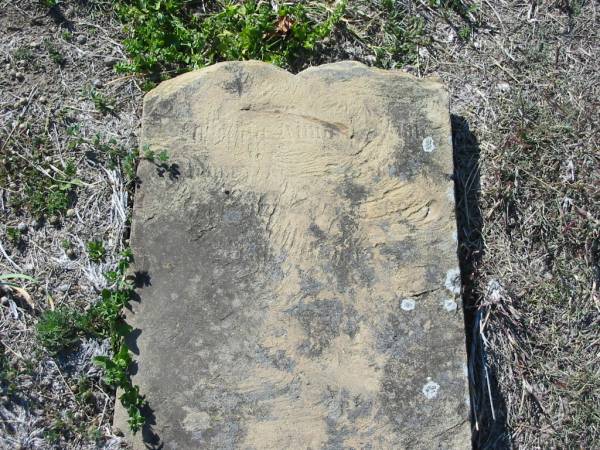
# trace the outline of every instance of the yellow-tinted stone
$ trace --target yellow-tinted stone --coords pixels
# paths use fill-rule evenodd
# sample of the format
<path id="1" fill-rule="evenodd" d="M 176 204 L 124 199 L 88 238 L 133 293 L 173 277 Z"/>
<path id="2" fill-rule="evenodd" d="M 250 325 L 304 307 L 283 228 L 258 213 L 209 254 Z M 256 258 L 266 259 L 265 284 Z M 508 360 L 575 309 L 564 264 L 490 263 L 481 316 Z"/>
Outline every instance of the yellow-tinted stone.
<path id="1" fill-rule="evenodd" d="M 418 79 L 400 72 L 370 69 L 357 63 L 339 63 L 312 68 L 296 75 L 260 62 L 222 63 L 172 79 L 147 94 L 144 104 L 142 145 L 171 155 L 167 165 L 142 160 L 138 173 L 141 182 L 136 194 L 131 241 L 138 270 L 147 281 L 128 319 L 136 329 L 130 341 L 137 354 L 134 379 L 147 399 L 153 414 L 143 436 L 148 442 L 159 441 L 168 449 L 399 449 L 470 448 L 464 333 L 456 252 L 451 134 L 446 91 L 437 79 Z M 126 430 L 124 410 L 117 408 L 116 424 Z M 131 440 L 136 448 L 143 448 L 140 434 Z"/>

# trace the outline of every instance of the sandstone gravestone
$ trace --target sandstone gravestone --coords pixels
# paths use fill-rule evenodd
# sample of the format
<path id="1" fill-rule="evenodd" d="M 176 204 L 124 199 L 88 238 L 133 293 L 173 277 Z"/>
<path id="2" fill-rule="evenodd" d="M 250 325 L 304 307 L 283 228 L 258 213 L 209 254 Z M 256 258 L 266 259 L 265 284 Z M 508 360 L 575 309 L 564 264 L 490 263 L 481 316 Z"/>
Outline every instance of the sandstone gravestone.
<path id="1" fill-rule="evenodd" d="M 296 75 L 260 62 L 222 63 L 163 83 L 144 98 L 142 144 L 156 151 L 167 150 L 171 158 L 168 169 L 146 161 L 140 163 L 131 242 L 136 258 L 136 270 L 148 275 L 131 315 L 137 366 L 135 377 L 152 410 L 149 427 L 132 439 L 135 449 L 162 445 L 166 449 L 453 449 L 470 447 L 464 333 L 456 252 L 456 231 L 453 198 L 451 133 L 446 92 L 437 80 L 420 80 L 404 73 L 371 69 L 356 63 L 339 63 L 312 68 Z M 115 420 L 122 430 L 128 428 L 122 409 L 118 409 Z"/>

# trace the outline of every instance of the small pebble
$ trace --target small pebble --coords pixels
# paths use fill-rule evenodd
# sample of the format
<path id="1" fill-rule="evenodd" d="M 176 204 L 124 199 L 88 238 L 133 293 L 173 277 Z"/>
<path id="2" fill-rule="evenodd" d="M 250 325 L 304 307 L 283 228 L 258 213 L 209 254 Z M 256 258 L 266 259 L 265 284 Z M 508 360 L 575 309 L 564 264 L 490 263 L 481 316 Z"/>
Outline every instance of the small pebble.
<path id="1" fill-rule="evenodd" d="M 501 92 L 509 92 L 511 89 L 511 87 L 509 83 L 505 82 L 501 82 L 496 85 L 496 89 Z"/>
<path id="2" fill-rule="evenodd" d="M 376 56 L 372 55 L 366 55 L 364 58 L 365 62 L 370 65 L 374 65 L 377 61 L 377 60 Z"/>
<path id="3" fill-rule="evenodd" d="M 114 57 L 109 56 L 105 58 L 104 59 L 104 64 L 108 67 L 112 67 L 119 61 L 118 59 Z"/>
<path id="4" fill-rule="evenodd" d="M 49 217 L 48 222 L 53 225 L 56 225 L 60 223 L 60 220 L 58 216 L 53 215 Z"/>
<path id="5" fill-rule="evenodd" d="M 104 85 L 102 81 L 98 79 L 94 79 L 92 83 L 95 88 L 100 89 L 104 87 Z"/>
<path id="6" fill-rule="evenodd" d="M 39 47 L 40 45 L 40 43 L 35 41 L 33 41 L 29 43 L 29 47 L 33 49 L 35 49 Z"/>
<path id="7" fill-rule="evenodd" d="M 75 216 L 76 214 L 75 210 L 73 209 L 68 209 L 66 212 L 66 217 L 71 218 Z"/>
<path id="8" fill-rule="evenodd" d="M 9 303 L 9 298 L 6 296 L 2 296 L 0 299 L 0 303 L 3 305 L 8 305 Z"/>
<path id="9" fill-rule="evenodd" d="M 85 44 L 87 40 L 86 36 L 82 35 L 78 35 L 77 38 L 77 43 L 81 44 Z"/>
<path id="10" fill-rule="evenodd" d="M 28 228 L 28 225 L 26 223 L 22 222 L 18 224 L 17 229 L 21 232 L 26 232 Z"/>
<path id="11" fill-rule="evenodd" d="M 57 290 L 60 292 L 66 292 L 68 291 L 70 287 L 69 284 L 62 284 L 57 287 Z"/>
<path id="12" fill-rule="evenodd" d="M 27 129 L 27 123 L 23 122 L 19 124 L 19 130 L 21 130 L 22 131 Z"/>

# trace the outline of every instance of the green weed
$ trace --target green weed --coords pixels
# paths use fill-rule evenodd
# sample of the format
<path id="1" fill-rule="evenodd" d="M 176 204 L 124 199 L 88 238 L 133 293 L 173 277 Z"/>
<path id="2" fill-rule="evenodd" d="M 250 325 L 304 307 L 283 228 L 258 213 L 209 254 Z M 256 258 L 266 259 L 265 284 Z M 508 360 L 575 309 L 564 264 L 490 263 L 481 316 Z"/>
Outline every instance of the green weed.
<path id="1" fill-rule="evenodd" d="M 94 305 L 86 313 L 81 313 L 71 308 L 62 307 L 54 311 L 47 311 L 43 313 L 36 327 L 38 341 L 51 353 L 57 353 L 75 346 L 82 336 L 109 337 L 114 354 L 113 358 L 101 356 L 94 358 L 94 363 L 104 369 L 104 382 L 122 390 L 120 400 L 129 414 L 128 422 L 132 431 L 137 432 L 146 421 L 141 412 L 145 402 L 137 386 L 133 385 L 128 374 L 128 368 L 132 361 L 130 352 L 125 343 L 125 338 L 131 331 L 131 327 L 122 320 L 122 310 L 128 306 L 133 294 L 134 288 L 132 281 L 127 275 L 127 271 L 134 258 L 130 249 L 123 251 L 115 269 L 104 274 L 111 287 L 103 289 L 100 301 Z M 90 389 L 81 389 L 83 397 Z"/>
<path id="2" fill-rule="evenodd" d="M 458 32 L 458 36 L 462 39 L 466 41 L 470 39 L 472 32 L 471 28 L 467 27 L 469 26 L 463 26 L 465 27 L 461 27 Z"/>
<path id="3" fill-rule="evenodd" d="M 44 312 L 41 316 L 36 327 L 36 332 L 38 340 L 46 349 L 52 353 L 56 353 L 75 346 L 79 341 L 81 333 L 80 323 L 81 325 L 82 315 L 74 310 L 63 307 L 53 311 L 49 310 Z"/>
<path id="4" fill-rule="evenodd" d="M 381 37 L 381 41 L 372 45 L 376 58 L 376 65 L 381 67 L 388 68 L 395 67 L 398 63 L 403 62 L 412 63 L 416 58 L 418 46 L 425 46 L 429 44 L 429 40 L 424 37 L 424 20 L 420 17 L 412 14 L 400 7 L 392 0 L 384 0 L 382 3 L 382 13 L 385 14 L 385 20 L 380 31 Z"/>
<path id="5" fill-rule="evenodd" d="M 107 252 L 102 241 L 94 240 L 96 241 L 91 241 L 86 244 L 89 259 L 93 262 L 98 263 L 103 262 L 105 258 Z"/>
<path id="6" fill-rule="evenodd" d="M 6 274 L 0 274 L 0 288 L 11 287 L 20 287 L 12 281 L 17 280 L 27 281 L 35 283 L 37 280 L 30 276 L 24 274 L 16 273 L 10 273 Z"/>
<path id="7" fill-rule="evenodd" d="M 134 180 L 136 176 L 136 172 L 137 164 L 139 157 L 139 152 L 137 149 L 133 149 L 125 154 L 122 158 L 121 161 L 123 173 L 125 174 L 126 179 L 130 182 Z"/>
<path id="8" fill-rule="evenodd" d="M 157 153 L 153 150 L 147 145 L 143 149 L 143 158 L 151 162 L 156 162 L 159 164 L 163 164 L 169 161 L 169 157 L 168 152 L 164 149 Z"/>
<path id="9" fill-rule="evenodd" d="M 138 149 L 126 149 L 123 147 L 118 145 L 116 139 L 111 139 L 107 141 L 103 140 L 100 135 L 96 135 L 91 143 L 96 150 L 107 158 L 108 167 L 112 169 L 119 167 L 125 176 L 125 181 L 129 184 L 135 180 L 137 164 L 138 164 L 140 157 L 140 153 Z"/>
<path id="10" fill-rule="evenodd" d="M 60 50 L 55 47 L 52 43 L 47 41 L 45 44 L 46 49 L 49 55 L 51 60 L 56 64 L 61 67 L 65 65 L 67 60 Z"/>
<path id="11" fill-rule="evenodd" d="M 219 61 L 256 59 L 270 62 L 285 67 L 292 67 L 313 51 L 316 44 L 328 36 L 341 18 L 346 8 L 346 0 L 339 2 L 334 11 L 322 22 L 316 21 L 309 13 L 308 7 L 301 3 L 281 5 L 277 11 L 268 3 L 249 0 L 239 3 L 227 1 L 217 3 L 217 11 L 206 14 L 194 14 L 187 0 L 122 0 L 117 3 L 118 14 L 126 26 L 128 37 L 124 43 L 131 59 L 131 63 L 118 66 L 121 71 L 160 75 L 164 78 L 172 74 L 206 66 Z"/>
<path id="12" fill-rule="evenodd" d="M 66 162 L 65 167 L 60 171 L 45 160 L 43 152 L 34 151 L 33 158 L 29 159 L 20 158 L 9 153 L 5 158 L 0 160 L 0 183 L 9 173 L 22 187 L 11 199 L 11 206 L 17 209 L 28 209 L 35 217 L 54 216 L 64 213 L 71 205 L 75 199 L 77 187 L 82 185 L 81 181 L 75 178 L 77 170 L 74 162 L 70 160 Z M 41 139 L 37 142 L 33 142 L 34 147 L 43 147 L 44 144 Z"/>
<path id="13" fill-rule="evenodd" d="M 93 88 L 89 90 L 88 95 L 94 104 L 96 110 L 104 115 L 110 114 L 114 114 L 116 109 L 116 105 L 114 100 L 108 98 Z"/>
<path id="14" fill-rule="evenodd" d="M 12 227 L 7 227 L 6 231 L 6 235 L 9 242 L 11 242 L 14 246 L 18 246 L 21 243 L 22 235 L 21 231 L 16 228 Z"/>
<path id="15" fill-rule="evenodd" d="M 24 46 L 17 48 L 13 53 L 13 57 L 17 60 L 22 61 L 29 62 L 33 61 L 34 57 L 33 53 L 32 53 L 31 49 L 25 46 Z"/>
<path id="16" fill-rule="evenodd" d="M 135 433 L 143 426 L 145 419 L 141 412 L 145 402 L 144 398 L 140 395 L 138 386 L 133 385 L 128 373 L 128 368 L 132 361 L 130 352 L 125 343 L 125 338 L 131 331 L 131 327 L 121 320 L 121 312 L 123 308 L 127 307 L 132 296 L 134 287 L 130 278 L 127 277 L 127 271 L 133 259 L 132 251 L 128 249 L 123 252 L 115 270 L 107 273 L 106 278 L 112 284 L 112 289 L 104 289 L 102 293 L 102 301 L 89 312 L 88 317 L 96 331 L 110 337 L 114 353 L 113 358 L 103 357 L 97 357 L 93 360 L 97 365 L 103 368 L 105 372 L 104 378 L 107 383 L 121 389 L 123 393 L 120 397 L 120 401 L 127 411 L 129 416 L 128 423 L 131 429 Z"/>
<path id="17" fill-rule="evenodd" d="M 17 380 L 18 372 L 16 368 L 11 364 L 10 359 L 6 356 L 4 346 L 0 347 L 0 391 L 3 395 L 5 394 L 12 395 L 16 393 L 17 389 L 17 385 L 16 380 Z"/>

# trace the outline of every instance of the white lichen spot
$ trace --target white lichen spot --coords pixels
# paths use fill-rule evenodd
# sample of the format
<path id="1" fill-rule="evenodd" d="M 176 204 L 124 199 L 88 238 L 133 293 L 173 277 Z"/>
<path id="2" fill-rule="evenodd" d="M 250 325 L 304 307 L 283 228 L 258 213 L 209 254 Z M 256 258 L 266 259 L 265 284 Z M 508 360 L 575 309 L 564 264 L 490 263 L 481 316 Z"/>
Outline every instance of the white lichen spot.
<path id="1" fill-rule="evenodd" d="M 401 303 L 401 309 L 405 311 L 409 311 L 414 310 L 416 304 L 414 299 L 408 298 L 407 299 L 403 299 Z"/>
<path id="2" fill-rule="evenodd" d="M 429 381 L 423 386 L 422 391 L 423 395 L 428 399 L 434 399 L 438 394 L 440 388 L 439 384 L 433 381 Z"/>
<path id="3" fill-rule="evenodd" d="M 489 301 L 493 303 L 497 303 L 501 301 L 505 296 L 504 289 L 498 280 L 492 279 L 488 282 L 486 292 L 486 296 Z"/>
<path id="4" fill-rule="evenodd" d="M 186 415 L 182 422 L 182 425 L 185 430 L 191 433 L 195 433 L 202 432 L 206 431 L 210 426 L 210 418 L 209 414 L 203 411 L 199 411 L 188 407 L 182 407 L 186 411 Z"/>
<path id="5" fill-rule="evenodd" d="M 455 294 L 460 294 L 461 290 L 461 285 L 460 270 L 459 268 L 455 268 L 448 271 L 446 275 L 445 286 L 449 291 Z"/>
<path id="6" fill-rule="evenodd" d="M 443 301 L 443 306 L 446 311 L 451 312 L 456 311 L 458 305 L 457 304 L 453 299 L 448 298 Z"/>
<path id="7" fill-rule="evenodd" d="M 422 147 L 424 152 L 430 153 L 434 151 L 435 150 L 435 146 L 432 136 L 427 136 L 429 137 L 424 138 L 422 142 Z"/>

